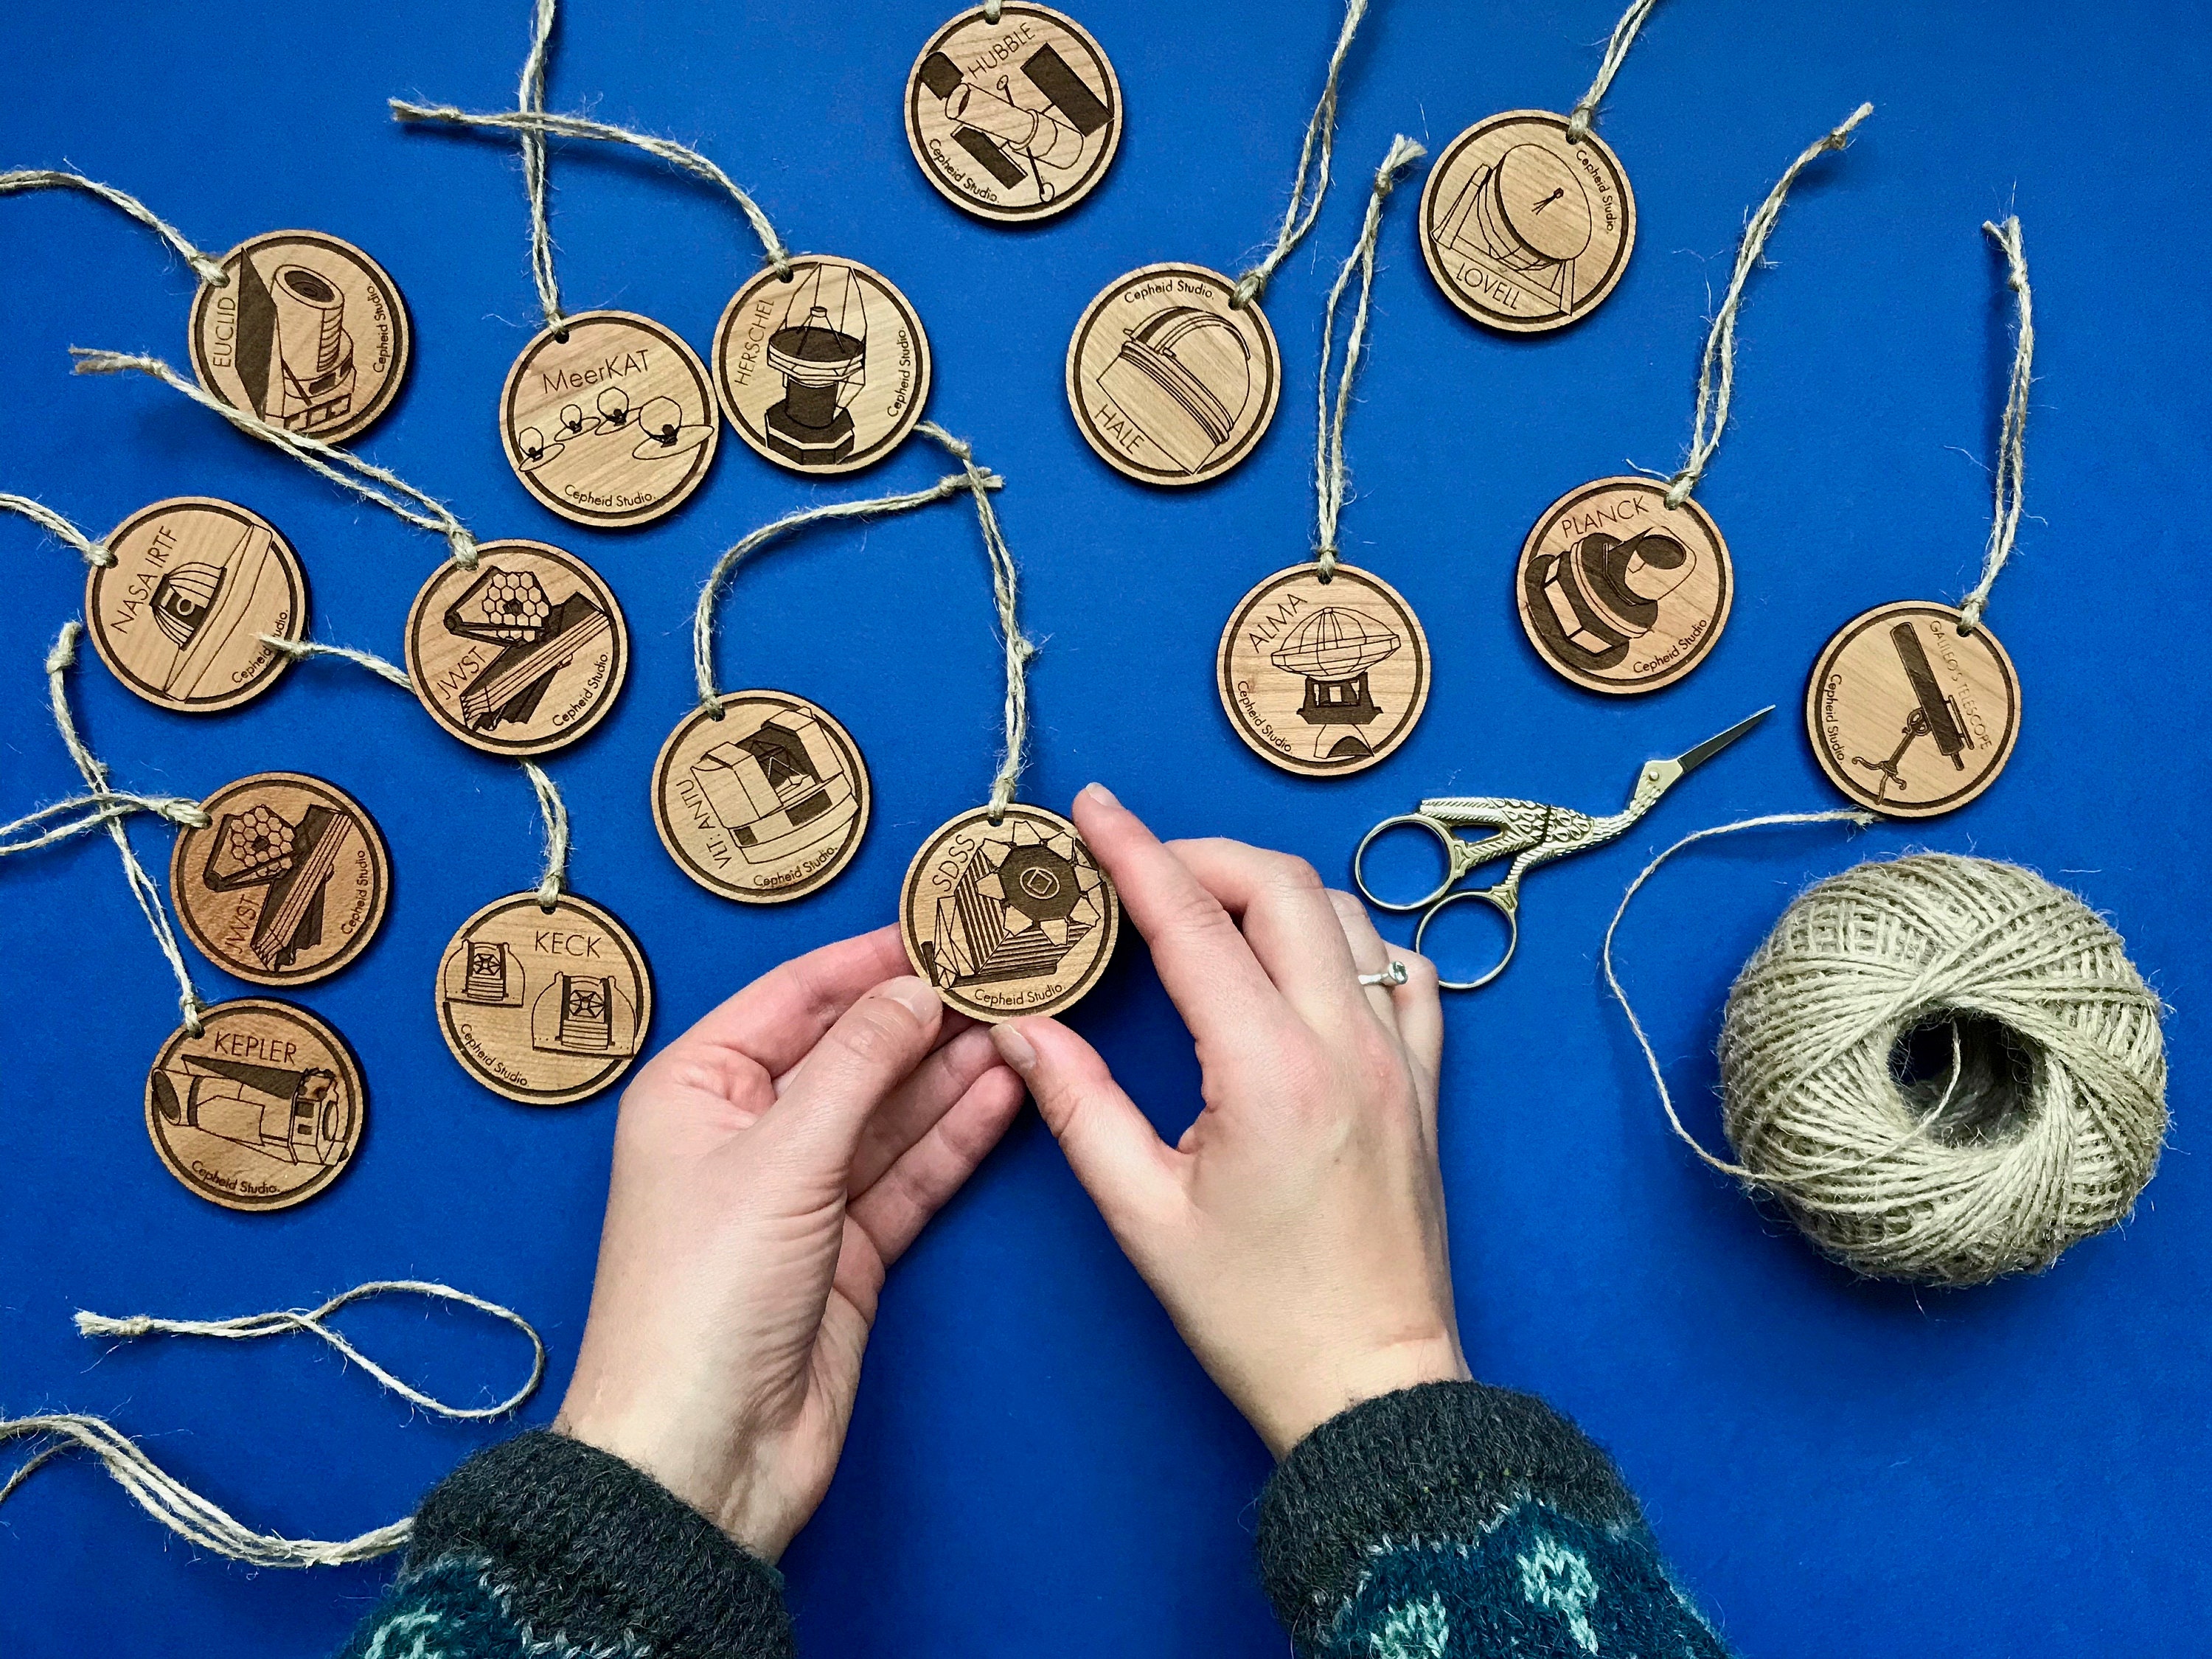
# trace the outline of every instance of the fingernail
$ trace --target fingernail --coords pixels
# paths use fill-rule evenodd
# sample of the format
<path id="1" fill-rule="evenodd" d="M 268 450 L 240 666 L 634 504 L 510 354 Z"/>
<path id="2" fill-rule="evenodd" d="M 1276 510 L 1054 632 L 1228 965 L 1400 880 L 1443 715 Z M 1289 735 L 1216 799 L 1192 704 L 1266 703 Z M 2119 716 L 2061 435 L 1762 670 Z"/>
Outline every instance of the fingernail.
<path id="1" fill-rule="evenodd" d="M 909 975 L 889 981 L 882 988 L 884 994 L 907 1009 L 920 1022 L 926 1024 L 933 1018 L 939 1007 L 939 1000 L 929 984 L 920 977 Z"/>
<path id="2" fill-rule="evenodd" d="M 1033 1047 L 1018 1029 L 1009 1024 L 999 1024 L 991 1028 L 991 1038 L 1001 1059 L 1016 1072 L 1026 1077 L 1036 1063 L 1036 1056 Z"/>
<path id="3" fill-rule="evenodd" d="M 1086 786 L 1082 793 L 1106 805 L 1118 808 L 1121 805 L 1115 794 L 1102 783 L 1094 781 Z"/>

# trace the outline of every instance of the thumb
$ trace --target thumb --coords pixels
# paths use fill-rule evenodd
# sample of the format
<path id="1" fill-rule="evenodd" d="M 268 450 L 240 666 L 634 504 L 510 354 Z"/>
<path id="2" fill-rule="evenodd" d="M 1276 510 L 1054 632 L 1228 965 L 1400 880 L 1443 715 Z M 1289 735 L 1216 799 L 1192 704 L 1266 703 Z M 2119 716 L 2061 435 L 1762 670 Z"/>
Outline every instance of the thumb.
<path id="1" fill-rule="evenodd" d="M 930 1053 L 942 1022 L 943 1006 L 924 980 L 908 975 L 885 981 L 859 998 L 827 1030 L 793 1070 L 781 1096 L 761 1120 L 759 1127 L 784 1143 L 807 1169 L 844 1189 L 864 1127 L 878 1106 Z"/>
<path id="2" fill-rule="evenodd" d="M 1073 1174 L 1089 1194 L 1127 1251 L 1162 1217 L 1175 1191 L 1181 1154 L 1167 1146 L 1115 1080 L 1103 1059 L 1086 1041 L 1054 1018 L 1033 1017 L 995 1025 L 991 1035 L 1000 1056 L 1026 1083 L 1048 1127 L 1058 1140 Z"/>

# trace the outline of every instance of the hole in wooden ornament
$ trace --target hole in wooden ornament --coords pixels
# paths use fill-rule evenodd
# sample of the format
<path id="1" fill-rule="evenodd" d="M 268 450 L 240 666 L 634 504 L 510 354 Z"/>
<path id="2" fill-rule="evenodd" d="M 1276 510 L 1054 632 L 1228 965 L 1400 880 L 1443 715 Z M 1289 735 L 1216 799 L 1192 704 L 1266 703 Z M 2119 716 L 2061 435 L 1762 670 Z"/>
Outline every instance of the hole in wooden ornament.
<path id="1" fill-rule="evenodd" d="M 553 331 L 552 338 L 557 343 L 564 345 L 570 342 L 570 332 L 565 326 Z"/>
<path id="2" fill-rule="evenodd" d="M 1887 1066 L 1910 1112 L 1924 1120 L 1942 1109 L 1929 1124 L 1929 1137 L 1949 1146 L 1985 1146 L 2018 1139 L 2026 1131 L 2039 1097 L 2044 1058 L 2040 1045 L 1996 1018 L 1969 1010 L 1929 1010 L 1893 1040 Z"/>

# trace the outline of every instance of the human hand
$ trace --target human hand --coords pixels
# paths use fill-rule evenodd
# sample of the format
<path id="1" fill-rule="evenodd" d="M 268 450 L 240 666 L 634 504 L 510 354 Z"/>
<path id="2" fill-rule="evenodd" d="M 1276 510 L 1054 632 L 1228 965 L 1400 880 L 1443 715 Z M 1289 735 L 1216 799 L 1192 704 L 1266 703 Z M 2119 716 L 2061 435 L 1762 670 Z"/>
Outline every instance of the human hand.
<path id="1" fill-rule="evenodd" d="M 925 981 L 911 975 L 895 927 L 814 951 L 767 974 L 703 1018 L 641 1069 L 622 1101 L 596 1279 L 580 1354 L 556 1427 L 644 1469 L 756 1554 L 774 1562 L 825 1495 L 849 1422 L 862 1357 L 886 1270 L 980 1163 L 1020 1109 L 1023 1088 L 974 1023 L 947 1011 Z"/>
<path id="2" fill-rule="evenodd" d="M 1053 1018 L 1033 1016 L 995 1027 L 999 1052 L 1025 1080 L 1078 1178 L 1197 1357 L 1279 1459 L 1312 1429 L 1354 1402 L 1424 1382 L 1468 1377 L 1454 1313 L 1437 1146 L 1437 1093 L 1443 1029 L 1436 972 L 1422 957 L 1382 942 L 1356 899 L 1326 889 L 1304 861 L 1223 839 L 1163 843 L 1096 783 L 1077 797 L 1073 817 L 1150 948 L 1164 984 L 1197 1042 L 1204 1107 L 1173 1148 L 1164 1143 L 1088 1043 Z M 1402 960 L 1411 976 L 1401 988 L 1360 988 L 1356 975 Z"/>

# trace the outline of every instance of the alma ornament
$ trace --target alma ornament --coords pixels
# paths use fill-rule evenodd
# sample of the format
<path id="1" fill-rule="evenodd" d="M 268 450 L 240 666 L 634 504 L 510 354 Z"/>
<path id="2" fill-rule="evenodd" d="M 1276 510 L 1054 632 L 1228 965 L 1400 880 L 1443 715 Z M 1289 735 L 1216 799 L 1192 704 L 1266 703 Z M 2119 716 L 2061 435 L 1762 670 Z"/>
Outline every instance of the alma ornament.
<path id="1" fill-rule="evenodd" d="M 1099 43 L 1073 19 L 1055 9 L 1017 0 L 988 0 L 954 16 L 927 42 L 908 77 L 904 102 L 906 132 L 915 159 L 931 185 L 954 205 L 975 216 L 1003 223 L 1034 223 L 1073 207 L 1102 181 L 1118 149 L 1124 117 L 1119 80 Z"/>
<path id="2" fill-rule="evenodd" d="M 293 772 L 268 772 L 242 779 L 216 792 L 201 804 L 209 825 L 180 830 L 173 847 L 169 880 L 171 900 L 187 933 L 207 957 L 236 976 L 264 986 L 289 987 L 326 978 L 349 964 L 367 948 L 389 908 L 392 873 L 388 850 L 371 816 L 352 796 L 321 780 Z"/>
<path id="3" fill-rule="evenodd" d="M 1345 490 L 1344 429 L 1370 315 L 1376 245 L 1383 206 L 1401 174 L 1426 154 L 1418 143 L 1400 136 L 1376 173 L 1360 237 L 1337 274 L 1324 313 L 1316 464 L 1319 556 L 1270 575 L 1247 592 L 1229 617 L 1216 653 L 1216 688 L 1233 731 L 1255 753 L 1282 769 L 1316 778 L 1349 774 L 1376 765 L 1403 744 L 1426 705 L 1433 665 L 1425 632 L 1407 600 L 1389 583 L 1343 561 L 1336 547 Z M 1329 386 L 1336 311 L 1356 269 L 1361 283 L 1344 364 L 1332 398 Z"/>
<path id="4" fill-rule="evenodd" d="M 155 705 L 185 713 L 216 712 L 240 706 L 273 687 L 291 660 L 264 642 L 264 635 L 296 641 L 307 627 L 307 590 L 301 562 L 286 538 L 268 521 L 243 507 L 209 497 L 179 497 L 156 502 L 134 514 L 102 541 L 106 562 L 89 562 L 84 613 L 96 650 L 125 687 Z"/>
<path id="5" fill-rule="evenodd" d="M 227 405 L 284 429 L 328 443 L 343 443 L 365 431 L 390 408 L 403 382 L 411 357 L 411 324 L 398 286 L 379 263 L 354 244 L 315 230 L 279 230 L 254 236 L 218 258 L 201 251 L 136 198 L 77 173 L 45 169 L 0 172 L 0 194 L 68 187 L 91 195 L 155 231 L 201 277 L 188 314 L 187 339 L 195 374 L 206 392 Z"/>
<path id="6" fill-rule="evenodd" d="M 1628 475 L 1597 479 L 1569 491 L 1545 509 L 1526 537 L 1515 568 L 1514 602 L 1525 634 L 1546 665 L 1584 690 L 1614 696 L 1646 693 L 1680 682 L 1708 657 L 1727 623 L 1735 589 L 1728 542 L 1711 516 L 1691 495 L 1716 453 L 1728 422 L 1733 391 L 1736 320 L 1747 278 L 1757 267 L 1790 190 L 1802 170 L 1824 153 L 1840 149 L 1873 107 L 1864 104 L 1796 157 L 1747 222 L 1729 288 L 1709 329 L 1701 359 L 1691 445 L 1684 465 L 1668 480 Z M 1586 103 L 1602 94 L 1603 76 Z M 1623 27 L 1641 15 L 1632 8 Z"/>
<path id="7" fill-rule="evenodd" d="M 1078 429 L 1099 458 L 1127 477 L 1163 487 L 1186 487 L 1211 482 L 1236 467 L 1255 449 L 1273 418 L 1280 391 L 1280 360 L 1274 333 L 1259 304 L 1272 275 L 1312 227 L 1328 188 L 1341 68 L 1367 2 L 1349 0 L 1327 70 L 1322 94 L 1309 123 L 1288 204 L 1270 252 L 1237 278 L 1190 262 L 1153 263 L 1126 273 L 1102 289 L 1076 324 L 1065 363 L 1066 395 Z"/>
<path id="8" fill-rule="evenodd" d="M 1930 818 L 1968 804 L 1990 787 L 2013 753 L 2021 723 L 2021 690 L 2012 661 L 1983 618 L 1989 595 L 2013 548 L 2021 513 L 2025 428 L 2034 344 L 2032 295 L 2020 222 L 2015 216 L 1982 227 L 2003 254 L 2017 309 L 2016 343 L 1995 468 L 1993 520 L 1979 581 L 1960 606 L 1911 601 L 1877 606 L 1850 622 L 1830 640 L 1816 660 L 1806 691 L 1806 724 L 1816 760 L 1830 780 L 1854 802 L 1894 817 Z"/>

